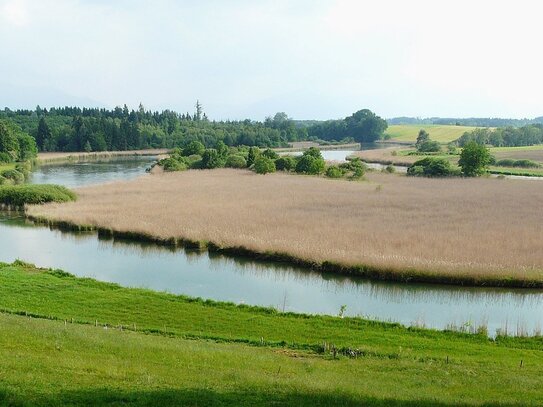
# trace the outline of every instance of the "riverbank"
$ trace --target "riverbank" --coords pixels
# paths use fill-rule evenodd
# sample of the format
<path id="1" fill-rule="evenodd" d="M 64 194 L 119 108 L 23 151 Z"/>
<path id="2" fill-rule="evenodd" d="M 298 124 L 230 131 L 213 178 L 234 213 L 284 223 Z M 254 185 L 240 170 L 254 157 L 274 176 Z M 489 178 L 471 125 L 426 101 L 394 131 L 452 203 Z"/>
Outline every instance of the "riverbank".
<path id="1" fill-rule="evenodd" d="M 239 405 L 261 405 L 292 403 L 299 405 L 447 405 L 461 402 L 465 405 L 497 404 L 510 405 L 543 403 L 539 367 L 543 361 L 542 338 L 487 337 L 484 333 L 472 335 L 403 327 L 399 325 L 360 319 L 282 313 L 273 309 L 214 302 L 139 289 L 132 289 L 88 279 L 78 279 L 62 271 L 42 270 L 23 263 L 0 265 L 0 373 L 0 403 L 46 405 L 52 402 L 99 404 L 119 402 L 141 405 L 154 401 L 212 404 L 221 402 Z M 515 381 L 509 380 L 515 370 Z"/>
<path id="2" fill-rule="evenodd" d="M 170 245 L 180 245 L 229 254 L 288 262 L 322 270 L 386 280 L 511 287 L 543 287 L 543 256 L 538 247 L 543 235 L 536 205 L 543 197 L 543 189 L 537 189 L 528 181 L 512 181 L 492 179 L 420 179 L 387 174 L 370 173 L 366 182 L 346 182 L 313 177 L 278 174 L 259 176 L 248 171 L 222 170 L 157 174 L 132 181 L 79 189 L 77 202 L 28 207 L 28 217 L 67 229 L 95 229 L 103 236 L 127 237 Z M 519 208 L 518 196 L 526 196 L 526 203 Z"/>
<path id="3" fill-rule="evenodd" d="M 47 152 L 39 153 L 37 159 L 39 165 L 67 163 L 90 160 L 106 159 L 120 157 L 143 156 L 159 156 L 168 154 L 169 149 L 149 149 L 145 150 L 114 151 L 94 152 Z"/>

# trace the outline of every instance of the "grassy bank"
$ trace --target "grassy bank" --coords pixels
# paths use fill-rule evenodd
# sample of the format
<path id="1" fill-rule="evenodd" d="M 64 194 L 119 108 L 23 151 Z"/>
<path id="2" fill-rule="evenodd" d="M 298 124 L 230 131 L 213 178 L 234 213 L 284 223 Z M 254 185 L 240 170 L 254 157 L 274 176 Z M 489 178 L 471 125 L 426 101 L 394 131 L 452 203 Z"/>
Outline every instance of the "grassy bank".
<path id="1" fill-rule="evenodd" d="M 100 233 L 155 241 L 168 244 L 196 246 L 222 252 L 292 262 L 316 268 L 382 279 L 480 285 L 538 287 L 543 285 L 543 256 L 538 245 L 543 238 L 537 206 L 543 197 L 543 189 L 534 187 L 529 181 L 501 182 L 495 179 L 419 179 L 374 173 L 367 174 L 368 181 L 353 183 L 310 177 L 277 174 L 261 177 L 248 171 L 224 170 L 189 171 L 181 173 L 159 174 L 132 181 L 79 189 L 76 203 L 46 205 L 28 208 L 29 216 L 69 228 L 83 226 L 98 229 Z M 519 207 L 518 196 L 526 197 L 526 203 Z"/>
<path id="2" fill-rule="evenodd" d="M 64 202 L 75 201 L 76 197 L 76 194 L 65 187 L 56 185 L 44 184 L 45 185 L 29 184 L 24 184 L 22 185 L 8 185 L 0 186 L 0 205 L 4 205 L 10 207 L 23 207 L 29 204 L 42 204 L 50 202 Z"/>
<path id="3" fill-rule="evenodd" d="M 398 325 L 347 318 L 285 314 L 269 309 L 205 301 L 76 278 L 59 271 L 46 271 L 22 264 L 0 266 L 0 378 L 0 404 L 93 404 L 117 403 L 143 405 L 147 403 L 254 405 L 284 404 L 309 405 L 477 405 L 537 405 L 543 402 L 539 367 L 543 361 L 542 338 L 499 338 L 492 340 L 483 335 L 471 335 L 405 328 Z"/>

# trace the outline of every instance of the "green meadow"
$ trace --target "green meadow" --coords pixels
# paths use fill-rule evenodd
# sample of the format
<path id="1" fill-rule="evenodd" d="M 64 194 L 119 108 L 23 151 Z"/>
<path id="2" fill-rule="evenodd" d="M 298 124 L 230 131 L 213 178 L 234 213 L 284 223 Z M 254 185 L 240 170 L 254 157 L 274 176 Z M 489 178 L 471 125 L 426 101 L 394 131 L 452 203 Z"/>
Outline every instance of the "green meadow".
<path id="1" fill-rule="evenodd" d="M 391 141 L 410 142 L 415 142 L 417 138 L 418 134 L 421 129 L 425 129 L 430 135 L 430 139 L 443 143 L 448 143 L 456 140 L 466 132 L 473 131 L 476 127 L 463 126 L 422 124 L 420 125 L 390 125 L 385 132 L 385 134 L 390 136 Z"/>
<path id="2" fill-rule="evenodd" d="M 214 302 L 140 289 L 123 288 L 117 285 L 74 277 L 61 271 L 40 270 L 23 263 L 0 266 L 0 405 L 104 405 L 146 405 L 150 404 L 179 405 L 400 405 L 419 406 L 476 405 L 539 405 L 543 403 L 543 380 L 540 374 L 543 361 L 543 340 L 539 337 L 523 338 L 501 337 L 490 339 L 485 335 L 435 331 L 361 319 L 282 313 L 273 309 Z"/>

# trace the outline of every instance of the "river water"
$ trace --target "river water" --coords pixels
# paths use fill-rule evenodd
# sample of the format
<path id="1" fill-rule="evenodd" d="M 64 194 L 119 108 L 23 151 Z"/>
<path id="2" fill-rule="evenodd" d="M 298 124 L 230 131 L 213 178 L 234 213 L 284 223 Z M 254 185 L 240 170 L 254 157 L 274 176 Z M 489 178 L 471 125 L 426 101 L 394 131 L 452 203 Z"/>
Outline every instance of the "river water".
<path id="1" fill-rule="evenodd" d="M 78 276 L 90 277 L 131 287 L 138 287 L 223 301 L 275 307 L 287 311 L 337 315 L 342 305 L 346 305 L 346 315 L 355 315 L 441 329 L 454 325 L 471 329 L 479 325 L 486 325 L 491 336 L 499 329 L 506 329 L 514 335 L 518 330 L 531 334 L 543 326 L 543 290 L 475 288 L 422 284 L 405 284 L 371 281 L 363 279 L 316 272 L 279 263 L 272 263 L 162 247 L 123 240 L 101 240 L 92 232 L 63 232 L 32 224 L 16 213 L 0 212 L 0 261 L 9 262 L 19 259 L 44 267 L 60 268 Z M 135 160 L 112 160 L 101 163 L 49 166 L 38 168 L 33 176 L 33 181 L 56 183 L 73 187 L 143 176 L 150 162 L 144 158 Z"/>

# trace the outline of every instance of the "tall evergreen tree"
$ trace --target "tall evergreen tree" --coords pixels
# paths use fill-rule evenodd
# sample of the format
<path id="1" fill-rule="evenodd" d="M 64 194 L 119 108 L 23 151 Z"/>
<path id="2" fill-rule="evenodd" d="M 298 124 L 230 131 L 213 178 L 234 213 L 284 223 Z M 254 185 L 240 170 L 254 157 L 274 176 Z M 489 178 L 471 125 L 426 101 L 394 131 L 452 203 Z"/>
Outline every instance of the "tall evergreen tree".
<path id="1" fill-rule="evenodd" d="M 36 143 L 40 151 L 44 151 L 44 147 L 45 147 L 47 142 L 51 137 L 51 131 L 43 115 L 40 119 L 38 126 L 36 137 Z"/>

